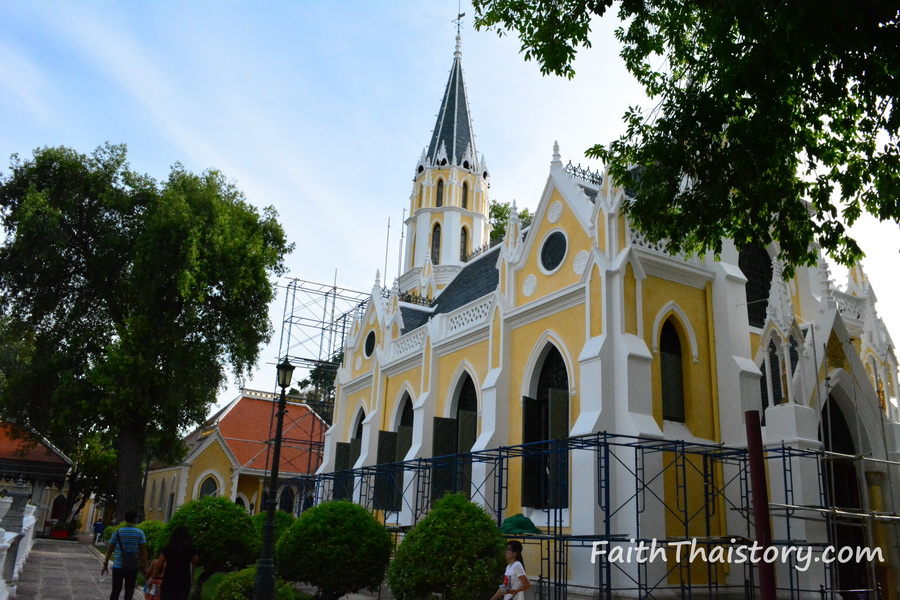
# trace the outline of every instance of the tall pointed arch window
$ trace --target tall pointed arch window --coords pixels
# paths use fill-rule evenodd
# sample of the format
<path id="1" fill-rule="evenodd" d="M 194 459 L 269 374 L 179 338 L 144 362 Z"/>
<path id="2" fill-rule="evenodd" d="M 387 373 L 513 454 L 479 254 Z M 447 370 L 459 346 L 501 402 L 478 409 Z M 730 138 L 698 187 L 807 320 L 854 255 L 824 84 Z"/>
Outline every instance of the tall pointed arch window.
<path id="1" fill-rule="evenodd" d="M 765 324 L 768 301 L 772 277 L 772 262 L 767 251 L 760 246 L 753 246 L 741 251 L 739 258 L 739 267 L 747 279 L 746 288 L 746 294 L 748 317 L 748 321 L 751 326 L 762 328 Z"/>
<path id="2" fill-rule="evenodd" d="M 432 234 L 431 253 L 431 259 L 433 264 L 440 264 L 441 238 L 441 228 L 440 224 L 435 224 Z"/>
<path id="3" fill-rule="evenodd" d="M 294 514 L 294 507 L 295 503 L 293 489 L 290 487 L 285 487 L 281 492 L 279 499 L 278 509 L 289 514 Z"/>
<path id="4" fill-rule="evenodd" d="M 412 439 L 414 420 L 414 415 L 412 401 L 409 394 L 405 393 L 400 403 L 401 409 L 396 431 L 379 431 L 377 455 L 377 462 L 379 466 L 375 476 L 374 506 L 375 510 L 383 510 L 395 512 L 401 510 L 404 484 L 404 472 L 402 467 L 391 463 L 398 463 L 404 461 L 412 445 Z"/>
<path id="5" fill-rule="evenodd" d="M 765 426 L 765 411 L 771 405 L 776 405 L 781 403 L 783 398 L 782 375 L 782 371 L 781 360 L 774 340 L 770 340 L 768 345 L 766 354 L 764 358 L 763 363 L 760 367 L 762 374 L 760 381 L 761 403 L 762 414 L 761 423 Z"/>
<path id="6" fill-rule="evenodd" d="M 460 261 L 465 261 L 466 257 L 468 253 L 468 234 L 467 230 L 464 226 L 460 233 Z"/>
<path id="7" fill-rule="evenodd" d="M 522 498 L 524 506 L 539 508 L 568 508 L 568 454 L 564 445 L 558 445 L 553 441 L 568 437 L 569 427 L 569 384 L 566 366 L 562 356 L 556 347 L 550 345 L 546 352 L 538 379 L 535 398 L 523 397 L 523 443 L 529 444 L 530 451 L 523 459 Z"/>
<path id="8" fill-rule="evenodd" d="M 468 206 L 468 183 L 464 181 L 462 185 L 461 200 L 461 207 L 466 210 Z"/>
<path id="9" fill-rule="evenodd" d="M 199 492 L 199 497 L 202 498 L 208 496 L 217 496 L 218 486 L 216 479 L 212 476 L 208 476 L 201 485 Z"/>
<path id="10" fill-rule="evenodd" d="M 417 189 L 418 189 L 417 194 L 417 204 L 416 208 L 422 208 L 423 204 L 423 186 L 420 184 Z"/>
<path id="11" fill-rule="evenodd" d="M 436 499 L 448 492 L 461 492 L 469 496 L 471 489 L 471 457 L 459 455 L 471 452 L 477 437 L 477 390 L 472 378 L 467 372 L 462 375 L 455 389 L 456 403 L 456 410 L 453 417 L 446 418 L 436 417 L 434 421 L 433 440 L 433 457 L 447 457 L 436 461 L 432 473 L 432 497 Z"/>
<path id="12" fill-rule="evenodd" d="M 442 207 L 443 205 L 444 188 L 444 184 L 443 180 L 438 180 L 436 191 L 436 200 L 435 207 Z"/>
<path id="13" fill-rule="evenodd" d="M 351 436 L 349 442 L 338 442 L 335 446 L 335 471 L 347 471 L 351 469 L 358 459 L 361 453 L 361 446 L 365 414 L 364 410 L 360 408 L 351 430 Z M 334 480 L 334 489 L 333 493 L 334 499 L 352 499 L 355 476 L 351 473 L 339 473 Z"/>
<path id="14" fill-rule="evenodd" d="M 683 371 L 683 358 L 680 340 L 676 329 L 670 318 L 665 321 L 660 334 L 660 363 L 663 419 L 672 421 L 685 422 L 684 376 Z"/>

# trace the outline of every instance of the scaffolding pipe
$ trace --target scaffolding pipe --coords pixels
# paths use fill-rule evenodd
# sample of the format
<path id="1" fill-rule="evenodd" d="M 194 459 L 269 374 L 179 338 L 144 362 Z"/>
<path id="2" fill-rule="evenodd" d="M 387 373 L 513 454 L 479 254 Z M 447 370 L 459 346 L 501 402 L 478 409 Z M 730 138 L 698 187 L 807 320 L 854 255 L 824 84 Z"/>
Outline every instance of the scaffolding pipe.
<path id="1" fill-rule="evenodd" d="M 756 538 L 763 551 L 771 545 L 772 538 L 769 512 L 767 483 L 763 451 L 759 410 L 745 411 L 745 424 L 747 439 L 748 460 L 751 480 L 751 492 L 755 532 Z M 759 571 L 760 600 L 776 600 L 776 590 L 774 568 L 773 564 L 764 560 L 760 562 L 758 567 Z"/>

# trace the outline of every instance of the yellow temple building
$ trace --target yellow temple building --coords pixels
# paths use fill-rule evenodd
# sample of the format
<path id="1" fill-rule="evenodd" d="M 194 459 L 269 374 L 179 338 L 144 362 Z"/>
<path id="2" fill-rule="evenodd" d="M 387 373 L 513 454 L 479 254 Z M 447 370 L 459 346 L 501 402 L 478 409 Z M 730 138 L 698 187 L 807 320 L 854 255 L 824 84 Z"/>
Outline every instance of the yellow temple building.
<path id="1" fill-rule="evenodd" d="M 808 546 L 816 559 L 802 571 L 796 552 L 775 563 L 779 597 L 821 598 L 821 591 L 881 588 L 884 597 L 896 598 L 898 563 L 897 517 L 900 489 L 900 391 L 894 345 L 876 310 L 876 294 L 861 265 L 852 268 L 845 288 L 837 288 L 823 259 L 817 267 L 800 267 L 785 281 L 776 246 L 739 250 L 726 239 L 720 256 L 674 257 L 632 227 L 622 207 L 628 193 L 603 173 L 570 166 L 554 144 L 531 226 L 524 230 L 514 208 L 504 236 L 493 246 L 488 214 L 490 173 L 476 146 L 458 41 L 433 135 L 415 167 L 405 234 L 402 275 L 386 290 L 377 277 L 364 315 L 353 324 L 337 375 L 334 423 L 326 434 L 318 500 L 344 496 L 373 509 L 386 524 L 403 529 L 417 523 L 434 499 L 449 491 L 464 492 L 500 522 L 519 512 L 532 520 L 543 533 L 524 537 L 529 573 L 548 582 L 552 597 L 755 597 L 757 565 L 667 558 L 652 562 L 596 560 L 596 544 L 632 549 L 641 543 L 695 540 L 708 551 L 753 539 L 744 412 L 757 409 L 762 415 L 773 537 L 780 548 Z M 828 547 L 879 547 L 886 561 L 825 562 Z"/>

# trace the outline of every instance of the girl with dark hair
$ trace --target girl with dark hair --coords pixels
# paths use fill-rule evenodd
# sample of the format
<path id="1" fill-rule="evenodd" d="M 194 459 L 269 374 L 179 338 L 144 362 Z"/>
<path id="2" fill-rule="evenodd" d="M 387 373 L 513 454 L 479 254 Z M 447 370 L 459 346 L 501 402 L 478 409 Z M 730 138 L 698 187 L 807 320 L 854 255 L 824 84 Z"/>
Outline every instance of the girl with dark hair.
<path id="1" fill-rule="evenodd" d="M 163 548 L 157 562 L 157 570 L 164 573 L 160 590 L 160 600 L 187 600 L 192 585 L 192 566 L 197 560 L 196 551 L 191 542 L 189 533 L 186 527 L 180 525 L 174 529 L 167 545 Z"/>
<path id="2" fill-rule="evenodd" d="M 512 540 L 506 544 L 506 557 L 508 564 L 505 572 L 503 584 L 490 600 L 524 600 L 524 592 L 531 588 L 531 584 L 525 572 L 523 559 L 521 554 L 523 547 L 520 541 Z"/>

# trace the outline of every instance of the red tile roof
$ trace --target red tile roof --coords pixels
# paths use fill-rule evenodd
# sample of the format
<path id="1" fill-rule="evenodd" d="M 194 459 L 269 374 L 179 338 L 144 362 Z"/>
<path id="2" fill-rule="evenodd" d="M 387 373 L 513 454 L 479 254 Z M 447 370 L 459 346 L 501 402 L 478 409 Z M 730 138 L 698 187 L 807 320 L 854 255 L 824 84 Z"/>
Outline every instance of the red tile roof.
<path id="1" fill-rule="evenodd" d="M 23 461 L 55 464 L 60 465 L 69 465 L 70 461 L 40 436 L 20 427 L 7 423 L 0 423 L 0 460 Z"/>
<path id="2" fill-rule="evenodd" d="M 204 424 L 185 437 L 184 442 L 190 450 L 195 449 L 206 437 L 217 429 L 240 466 L 246 469 L 266 470 L 268 457 L 266 440 L 274 438 L 275 411 L 277 407 L 277 398 L 271 394 L 247 390 L 243 395 L 208 418 Z M 293 475 L 315 472 L 321 462 L 324 433 L 328 426 L 317 414 L 306 405 L 294 402 L 289 398 L 287 409 L 284 419 L 281 457 L 279 470 L 282 474 Z M 149 468 L 157 469 L 169 466 L 155 461 Z"/>

